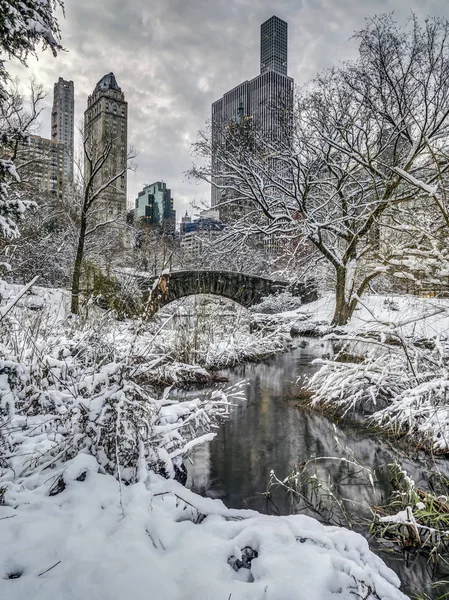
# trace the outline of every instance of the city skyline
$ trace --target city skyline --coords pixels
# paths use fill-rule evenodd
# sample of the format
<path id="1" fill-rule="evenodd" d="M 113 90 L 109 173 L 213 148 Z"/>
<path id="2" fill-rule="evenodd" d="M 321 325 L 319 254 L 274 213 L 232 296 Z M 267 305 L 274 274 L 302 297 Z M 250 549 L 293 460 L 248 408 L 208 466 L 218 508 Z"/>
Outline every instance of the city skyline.
<path id="1" fill-rule="evenodd" d="M 183 173 L 191 166 L 190 144 L 196 140 L 198 129 L 203 128 L 210 117 L 210 105 L 237 83 L 253 77 L 259 70 L 259 25 L 275 14 L 289 23 L 289 73 L 297 85 L 303 85 L 320 70 L 355 56 L 356 42 L 349 39 L 354 31 L 364 27 L 364 17 L 394 10 L 400 24 L 410 16 L 410 3 L 393 0 L 355 2 L 344 0 L 337 4 L 321 0 L 309 5 L 292 0 L 283 0 L 275 4 L 263 0 L 255 7 L 251 7 L 241 0 L 218 0 L 212 4 L 203 0 L 182 3 L 178 0 L 137 1 L 128 6 L 117 0 L 100 0 L 93 5 L 89 0 L 66 0 L 66 19 L 60 18 L 64 47 L 69 51 L 61 53 L 56 61 L 49 53 L 29 60 L 29 70 L 11 61 L 7 63 L 13 76 L 19 76 L 25 81 L 34 73 L 48 90 L 39 136 L 51 138 L 52 85 L 61 77 L 75 82 L 76 101 L 75 126 L 81 123 L 88 97 L 97 81 L 106 73 L 113 71 L 126 95 L 130 107 L 128 141 L 140 152 L 136 160 L 139 169 L 128 177 L 128 207 L 132 204 L 138 192 L 147 181 L 163 180 L 169 182 L 175 194 L 178 214 L 183 214 L 195 198 L 198 203 L 210 200 L 210 188 L 205 184 L 194 185 L 186 181 Z M 441 0 L 427 0 L 414 8 L 418 17 L 445 15 L 448 11 Z M 95 36 L 85 39 L 86 22 L 96 32 Z"/>

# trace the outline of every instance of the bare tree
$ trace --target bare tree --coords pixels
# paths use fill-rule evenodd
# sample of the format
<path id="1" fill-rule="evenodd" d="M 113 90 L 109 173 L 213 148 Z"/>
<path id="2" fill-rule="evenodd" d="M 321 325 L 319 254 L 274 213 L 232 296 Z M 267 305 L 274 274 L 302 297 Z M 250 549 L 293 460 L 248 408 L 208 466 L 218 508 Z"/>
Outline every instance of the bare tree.
<path id="1" fill-rule="evenodd" d="M 132 241 L 132 249 L 127 257 L 129 265 L 138 271 L 144 271 L 156 275 L 160 273 L 168 267 L 179 266 L 179 246 L 176 244 L 174 231 L 157 226 L 148 224 L 143 220 L 136 219 L 130 226 L 131 237 Z"/>
<path id="2" fill-rule="evenodd" d="M 308 238 L 331 269 L 336 303 L 333 324 L 344 325 L 351 318 L 360 297 L 378 274 L 394 272 L 410 250 L 417 248 L 417 226 L 422 230 L 419 220 L 410 218 L 398 235 L 402 214 L 420 214 L 428 205 L 438 201 L 437 183 L 443 179 L 449 165 L 449 66 L 448 21 L 429 18 L 422 27 L 414 18 L 401 30 L 390 16 L 380 16 L 367 21 L 366 28 L 355 35 L 359 42 L 359 58 L 354 62 L 320 75 L 299 95 L 292 118 L 293 134 L 273 138 L 253 128 L 249 145 L 247 127 L 226 127 L 219 147 L 212 148 L 209 135 L 203 135 L 195 145 L 196 154 L 203 158 L 215 153 L 214 170 L 209 165 L 193 168 L 191 174 L 210 182 L 222 191 L 223 203 L 239 203 L 248 207 L 233 225 L 232 233 L 236 244 L 251 234 L 279 235 Z"/>
<path id="3" fill-rule="evenodd" d="M 111 137 L 98 143 L 86 135 L 84 139 L 83 150 L 85 165 L 84 177 L 79 194 L 79 213 L 78 236 L 72 280 L 71 312 L 77 315 L 79 311 L 80 287 L 83 261 L 87 240 L 94 237 L 98 239 L 106 235 L 107 230 L 125 223 L 126 215 L 126 206 L 121 211 L 115 205 L 111 212 L 109 203 L 114 192 L 114 185 L 129 170 L 134 168 L 132 161 L 136 155 L 133 149 L 128 150 L 125 161 L 114 168 L 110 168 L 112 161 L 109 160 L 114 150 L 114 146 L 117 142 L 115 138 Z"/>
<path id="4" fill-rule="evenodd" d="M 6 240 L 4 246 L 5 259 L 10 265 L 8 279 L 16 283 L 25 282 L 31 277 L 39 276 L 39 282 L 52 286 L 70 288 L 77 238 L 77 217 L 72 200 L 74 194 L 64 195 L 62 199 L 52 194 L 44 194 L 29 189 L 27 195 L 31 200 L 35 199 L 37 208 L 28 212 L 21 225 L 19 238 L 12 240 Z"/>

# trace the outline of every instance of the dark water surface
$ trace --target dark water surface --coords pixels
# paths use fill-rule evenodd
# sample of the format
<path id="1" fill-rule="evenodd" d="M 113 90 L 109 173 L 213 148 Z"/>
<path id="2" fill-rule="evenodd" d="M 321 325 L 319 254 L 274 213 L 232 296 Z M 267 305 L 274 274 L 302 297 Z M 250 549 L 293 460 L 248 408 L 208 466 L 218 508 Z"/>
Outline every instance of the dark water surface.
<path id="1" fill-rule="evenodd" d="M 301 409 L 297 400 L 299 388 L 295 379 L 310 376 L 318 368 L 310 363 L 316 358 L 333 350 L 320 340 L 307 340 L 304 346 L 284 354 L 279 354 L 261 363 L 249 363 L 224 371 L 231 385 L 246 378 L 250 384 L 245 387 L 246 400 L 239 402 L 228 421 L 223 424 L 214 440 L 198 449 L 192 457 L 193 464 L 188 464 L 188 487 L 201 494 L 222 500 L 230 508 L 252 508 L 263 513 L 284 515 L 302 512 L 320 518 L 301 504 L 298 499 L 280 490 L 275 491 L 269 500 L 264 495 L 272 469 L 281 480 L 290 473 L 296 465 L 314 456 L 348 457 L 348 448 L 361 464 L 374 469 L 398 460 L 416 482 L 425 486 L 427 469 L 435 469 L 435 462 L 424 454 L 416 453 L 412 456 L 394 445 L 387 439 L 356 427 L 353 423 L 337 424 L 317 413 Z M 382 557 L 399 575 L 403 583 L 403 591 L 410 594 L 429 591 L 430 576 L 423 559 L 408 558 L 409 566 L 400 555 L 394 558 L 382 553 Z M 344 496 L 355 501 L 356 505 L 381 504 L 386 501 L 391 491 L 389 483 L 381 476 L 374 489 L 369 485 L 347 481 L 339 490 Z M 330 475 L 325 463 L 319 468 L 320 477 L 343 476 L 346 466 L 337 462 Z M 436 465 L 443 472 L 448 472 L 448 462 L 441 458 Z M 198 395 L 198 391 L 186 392 L 185 396 Z M 439 588 L 439 594 L 446 590 Z"/>

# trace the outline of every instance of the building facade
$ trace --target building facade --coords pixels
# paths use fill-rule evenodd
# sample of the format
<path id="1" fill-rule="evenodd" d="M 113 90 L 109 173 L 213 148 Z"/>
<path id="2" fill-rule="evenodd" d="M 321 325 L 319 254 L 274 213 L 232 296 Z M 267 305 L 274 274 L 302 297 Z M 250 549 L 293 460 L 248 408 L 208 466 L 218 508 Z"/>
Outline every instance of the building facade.
<path id="1" fill-rule="evenodd" d="M 203 248 L 203 243 L 212 243 L 216 237 L 220 235 L 226 226 L 219 218 L 219 212 L 214 210 L 206 210 L 200 212 L 199 217 L 192 221 L 189 216 L 189 221 L 183 221 L 180 231 L 180 247 L 183 252 L 193 258 L 200 256 Z"/>
<path id="2" fill-rule="evenodd" d="M 261 25 L 260 50 L 260 59 L 261 71 L 258 76 L 242 83 L 223 95 L 224 96 L 212 104 L 212 158 L 213 182 L 219 185 L 222 181 L 217 174 L 220 170 L 218 156 L 227 126 L 251 118 L 252 128 L 261 137 L 275 143 L 277 139 L 282 139 L 284 144 L 291 133 L 291 113 L 293 106 L 294 80 L 287 75 L 287 23 L 274 15 Z M 223 191 L 212 185 L 211 196 L 212 207 L 224 202 Z"/>
<path id="3" fill-rule="evenodd" d="M 176 213 L 174 209 L 174 201 L 171 195 L 171 190 L 167 187 L 165 182 L 158 181 L 144 187 L 138 195 L 135 204 L 134 218 L 135 222 L 143 222 L 148 225 L 160 228 L 165 232 L 174 234 L 176 222 Z"/>
<path id="4" fill-rule="evenodd" d="M 30 135 L 28 141 L 21 144 L 17 151 L 17 156 L 15 162 L 21 177 L 21 184 L 32 192 L 42 194 L 48 194 L 62 199 L 64 184 L 64 170 L 65 148 L 64 144 L 54 140 L 45 138 L 35 135 Z"/>
<path id="5" fill-rule="evenodd" d="M 93 176 L 93 188 L 97 189 L 103 185 L 108 185 L 97 202 L 96 219 L 126 219 L 127 181 L 127 136 L 128 106 L 123 92 L 119 86 L 112 72 L 103 77 L 97 84 L 93 92 L 88 98 L 88 105 L 84 115 L 84 134 L 88 157 L 84 156 L 84 171 L 85 183 Z M 103 163 L 97 174 L 91 174 L 101 157 L 105 157 Z"/>
<path id="6" fill-rule="evenodd" d="M 65 181 L 73 181 L 74 134 L 74 85 L 73 81 L 67 81 L 60 77 L 57 83 L 54 84 L 54 89 L 53 104 L 51 118 L 51 136 L 53 140 L 64 144 L 64 175 Z"/>

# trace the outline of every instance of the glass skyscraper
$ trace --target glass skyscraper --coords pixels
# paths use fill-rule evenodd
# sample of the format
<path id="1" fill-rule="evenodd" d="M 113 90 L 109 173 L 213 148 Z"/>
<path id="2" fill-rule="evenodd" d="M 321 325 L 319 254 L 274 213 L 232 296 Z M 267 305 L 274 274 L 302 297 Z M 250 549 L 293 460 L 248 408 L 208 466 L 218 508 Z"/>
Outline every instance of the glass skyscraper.
<path id="1" fill-rule="evenodd" d="M 134 216 L 136 221 L 142 221 L 148 225 L 156 226 L 168 233 L 175 233 L 176 213 L 174 209 L 174 201 L 171 195 L 171 190 L 167 187 L 165 182 L 158 181 L 149 185 L 145 185 L 135 201 L 135 211 Z"/>
<path id="2" fill-rule="evenodd" d="M 228 92 L 221 98 L 212 104 L 212 164 L 215 175 L 213 179 L 217 184 L 221 179 L 217 173 L 219 169 L 216 149 L 220 147 L 223 136 L 223 132 L 228 124 L 237 122 L 244 118 L 251 118 L 254 127 L 262 137 L 269 138 L 272 142 L 282 136 L 283 142 L 289 134 L 289 127 L 286 127 L 286 115 L 289 120 L 293 106 L 294 80 L 287 75 L 287 23 L 274 15 L 261 25 L 260 52 L 261 73 L 255 78 L 245 81 Z M 222 190 L 212 186 L 211 195 L 211 203 L 214 207 L 222 202 Z"/>

